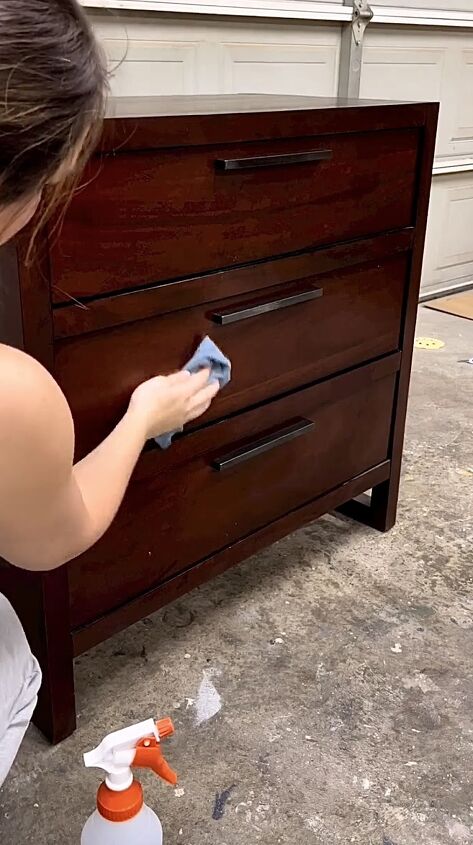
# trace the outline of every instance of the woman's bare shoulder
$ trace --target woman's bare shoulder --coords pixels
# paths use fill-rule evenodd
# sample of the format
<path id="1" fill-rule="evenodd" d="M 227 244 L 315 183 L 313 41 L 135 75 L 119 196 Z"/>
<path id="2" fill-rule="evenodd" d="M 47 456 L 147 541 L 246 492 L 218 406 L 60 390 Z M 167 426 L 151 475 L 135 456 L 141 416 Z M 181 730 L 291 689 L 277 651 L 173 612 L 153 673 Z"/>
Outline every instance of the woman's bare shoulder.
<path id="1" fill-rule="evenodd" d="M 47 370 L 35 359 L 21 350 L 5 344 L 0 344 L 0 378 L 5 376 L 9 377 L 16 368 L 20 368 L 23 374 L 34 371 L 36 372 L 40 371 L 48 376 Z"/>
<path id="2" fill-rule="evenodd" d="M 69 407 L 60 389 L 51 376 L 38 362 L 18 350 L 0 346 L 0 555 L 16 565 L 28 568 L 39 568 L 38 546 L 48 550 L 48 537 L 60 533 L 60 522 L 67 509 L 66 503 L 71 479 L 74 448 L 74 433 Z M 43 567 L 50 568 L 47 559 Z"/>
<path id="3" fill-rule="evenodd" d="M 0 345 L 0 410 L 5 409 L 12 413 L 16 408 L 22 411 L 29 406 L 30 407 L 41 401 L 49 394 L 54 395 L 58 388 L 48 371 L 36 360 L 20 350 L 4 345 Z"/>
<path id="4" fill-rule="evenodd" d="M 26 437 L 31 437 L 36 441 L 44 439 L 46 432 L 51 436 L 54 430 L 70 424 L 70 412 L 66 401 L 60 389 L 48 371 L 37 361 L 22 351 L 0 344 L 0 437 L 4 448 L 7 443 Z"/>

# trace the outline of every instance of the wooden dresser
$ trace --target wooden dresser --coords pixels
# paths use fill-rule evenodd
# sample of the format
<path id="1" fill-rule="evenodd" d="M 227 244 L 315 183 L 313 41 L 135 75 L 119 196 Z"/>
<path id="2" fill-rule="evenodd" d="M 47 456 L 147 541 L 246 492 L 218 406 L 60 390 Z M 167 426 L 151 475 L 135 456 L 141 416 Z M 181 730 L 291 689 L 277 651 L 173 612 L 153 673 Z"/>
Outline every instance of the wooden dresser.
<path id="1" fill-rule="evenodd" d="M 121 117 L 107 120 L 101 147 L 65 217 L 60 236 L 43 233 L 37 261 L 24 266 L 24 241 L 0 251 L 2 340 L 23 347 L 50 369 L 66 394 L 75 418 L 78 458 L 102 440 L 124 411 L 131 391 L 142 379 L 181 368 L 203 336 L 209 334 L 233 361 L 233 379 L 208 412 L 166 452 L 151 447 L 143 454 L 116 522 L 96 547 L 59 571 L 34 575 L 1 565 L 0 588 L 14 603 L 43 668 L 44 684 L 35 720 L 53 742 L 66 737 L 75 727 L 73 657 L 303 524 L 337 508 L 383 531 L 395 521 L 412 350 L 437 121 L 438 104 L 405 104 L 249 95 L 232 97 L 158 98 L 117 103 Z M 366 502 L 356 498 L 371 489 Z"/>

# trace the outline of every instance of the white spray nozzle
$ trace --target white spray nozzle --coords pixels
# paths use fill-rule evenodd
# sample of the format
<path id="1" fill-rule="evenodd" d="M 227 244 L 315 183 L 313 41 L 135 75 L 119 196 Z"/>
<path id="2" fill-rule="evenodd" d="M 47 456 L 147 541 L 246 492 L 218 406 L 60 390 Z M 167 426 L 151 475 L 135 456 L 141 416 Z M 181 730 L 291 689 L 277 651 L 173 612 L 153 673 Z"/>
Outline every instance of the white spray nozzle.
<path id="1" fill-rule="evenodd" d="M 106 785 L 113 791 L 123 791 L 129 788 L 133 781 L 132 766 L 135 759 L 137 745 L 147 737 L 153 737 L 158 743 L 160 739 L 158 728 L 153 718 L 112 733 L 105 737 L 97 747 L 84 755 L 84 762 L 86 767 L 102 768 L 106 773 Z"/>

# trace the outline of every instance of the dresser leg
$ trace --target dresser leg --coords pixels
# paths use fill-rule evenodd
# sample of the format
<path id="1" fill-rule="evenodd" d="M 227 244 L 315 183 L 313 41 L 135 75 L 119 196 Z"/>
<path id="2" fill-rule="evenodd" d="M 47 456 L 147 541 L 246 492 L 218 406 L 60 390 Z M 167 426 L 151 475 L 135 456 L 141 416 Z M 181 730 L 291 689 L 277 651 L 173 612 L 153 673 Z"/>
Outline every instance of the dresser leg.
<path id="1" fill-rule="evenodd" d="M 40 639 L 36 647 L 36 655 L 40 663 L 43 674 L 43 681 L 33 721 L 52 744 L 58 743 L 73 733 L 76 727 L 75 693 L 73 665 L 73 648 L 69 620 L 69 599 L 67 583 L 67 569 L 63 566 L 60 570 L 42 575 L 42 582 Z M 35 646 L 31 643 L 33 650 Z"/>
<path id="2" fill-rule="evenodd" d="M 56 744 L 75 731 L 76 722 L 72 640 L 69 622 L 69 600 L 66 567 L 47 573 L 30 573 L 2 564 L 0 568 L 0 589 L 11 602 L 22 623 L 32 651 L 40 662 L 43 678 L 33 721 L 51 743 Z"/>
<path id="3" fill-rule="evenodd" d="M 338 508 L 339 512 L 348 517 L 383 532 L 387 532 L 394 526 L 396 519 L 398 496 L 398 483 L 393 479 L 389 479 L 372 488 L 371 495 L 366 494 L 349 501 Z"/>

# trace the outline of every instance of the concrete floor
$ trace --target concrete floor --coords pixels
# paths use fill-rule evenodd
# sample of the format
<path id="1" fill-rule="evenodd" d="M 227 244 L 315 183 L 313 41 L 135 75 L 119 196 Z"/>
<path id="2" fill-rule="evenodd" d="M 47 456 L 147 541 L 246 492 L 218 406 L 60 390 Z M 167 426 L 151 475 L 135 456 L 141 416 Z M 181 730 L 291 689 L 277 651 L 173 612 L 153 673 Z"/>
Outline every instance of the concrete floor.
<path id="1" fill-rule="evenodd" d="M 473 356 L 473 322 L 421 309 L 418 333 L 445 340 L 444 350 L 416 352 L 398 526 L 387 536 L 330 516 L 290 537 L 183 600 L 126 631 L 77 661 L 78 731 L 58 748 L 50 748 L 32 728 L 0 797 L 0 839 L 2 843 L 49 845 L 79 842 L 81 827 L 93 807 L 100 773 L 82 770 L 81 753 L 96 744 L 107 731 L 156 714 L 172 714 L 178 734 L 166 744 L 167 757 L 181 774 L 180 789 L 175 793 L 148 775 L 143 778 L 148 803 L 158 810 L 164 824 L 166 845 L 234 845 L 238 843 L 342 845 L 443 845 L 473 842 L 473 592 L 472 588 L 473 366 L 461 361 Z"/>

